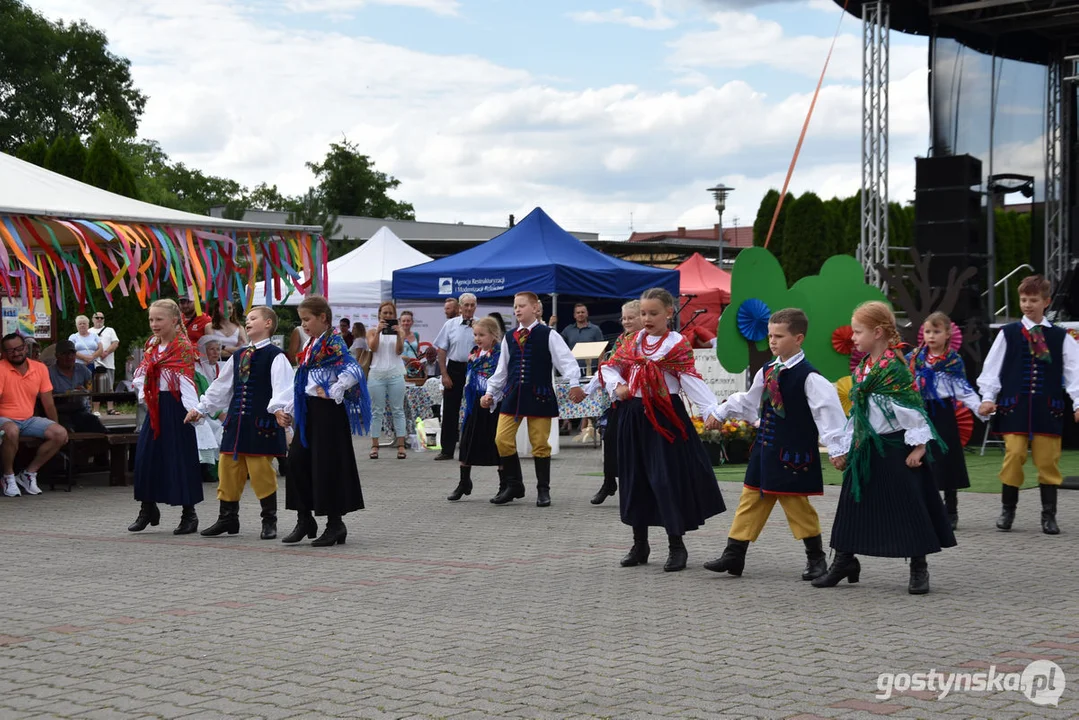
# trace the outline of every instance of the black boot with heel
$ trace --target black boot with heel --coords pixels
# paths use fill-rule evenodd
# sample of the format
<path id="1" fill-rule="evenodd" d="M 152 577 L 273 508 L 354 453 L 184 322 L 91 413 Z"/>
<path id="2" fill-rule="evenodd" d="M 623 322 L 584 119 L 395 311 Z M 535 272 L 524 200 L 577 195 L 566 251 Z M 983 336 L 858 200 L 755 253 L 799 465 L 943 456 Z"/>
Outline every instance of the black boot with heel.
<path id="1" fill-rule="evenodd" d="M 194 505 L 186 505 L 182 507 L 182 512 L 180 522 L 173 532 L 174 535 L 194 534 L 198 529 L 198 519 Z"/>
<path id="2" fill-rule="evenodd" d="M 227 501 L 221 501 L 220 506 L 219 517 L 215 523 L 209 527 L 201 531 L 200 535 L 208 537 L 218 536 L 227 533 L 231 535 L 237 534 L 240 528 L 238 515 L 239 511 L 239 502 Z"/>
<path id="3" fill-rule="evenodd" d="M 647 526 L 635 526 L 633 529 L 633 536 L 634 542 L 629 552 L 623 558 L 620 562 L 621 567 L 631 567 L 647 563 L 650 552 L 650 547 L 648 543 L 648 530 Z"/>
<path id="4" fill-rule="evenodd" d="M 805 547 L 807 559 L 807 564 L 801 576 L 802 580 L 807 581 L 811 581 L 826 574 L 828 570 L 826 556 L 823 550 L 821 535 L 803 539 Z"/>
<path id="5" fill-rule="evenodd" d="M 143 502 L 140 504 L 140 510 L 136 519 L 127 529 L 131 532 L 140 532 L 145 529 L 148 525 L 157 526 L 160 521 L 160 512 L 155 502 Z"/>
<path id="6" fill-rule="evenodd" d="M 285 537 L 282 539 L 282 543 L 289 544 L 297 543 L 306 538 L 315 538 L 318 531 L 317 523 L 311 512 L 307 511 L 297 511 L 297 523 L 293 530 Z"/>
<path id="7" fill-rule="evenodd" d="M 314 547 L 326 547 L 338 544 L 345 544 L 347 534 L 347 530 L 342 520 L 342 517 L 338 515 L 332 515 L 327 517 L 327 524 L 323 534 L 316 539 L 310 544 Z"/>
<path id="8" fill-rule="evenodd" d="M 490 502 L 499 505 L 508 503 L 515 499 L 525 498 L 525 490 L 522 477 L 522 469 L 519 455 L 515 454 L 502 458 L 503 464 L 503 478 L 506 484 Z"/>
<path id="9" fill-rule="evenodd" d="M 1019 488 L 1008 485 L 1002 485 L 1001 497 L 1002 507 L 1001 514 L 996 524 L 997 528 L 1003 531 L 1011 531 L 1014 520 L 1019 496 Z"/>
<path id="10" fill-rule="evenodd" d="M 262 527 L 260 535 L 260 539 L 266 540 L 275 539 L 277 536 L 277 502 L 276 491 L 267 496 L 260 499 Z"/>
<path id="11" fill-rule="evenodd" d="M 813 580 L 812 585 L 819 588 L 834 587 L 845 579 L 851 584 L 859 583 L 860 573 L 860 564 L 858 560 L 852 553 L 842 552 L 836 552 L 831 566 L 825 574 Z"/>
<path id="12" fill-rule="evenodd" d="M 688 552 L 681 536 L 672 535 L 668 535 L 669 543 L 669 556 L 663 568 L 664 572 L 674 572 L 684 570 L 688 560 Z"/>
<path id="13" fill-rule="evenodd" d="M 539 507 L 547 507 L 551 505 L 550 490 L 550 475 L 551 457 L 535 457 L 534 462 L 537 478 L 537 498 L 536 505 Z"/>
<path id="14" fill-rule="evenodd" d="M 1056 521 L 1057 499 L 1057 494 L 1058 486 L 1054 485 L 1040 484 L 1039 486 L 1042 504 L 1041 523 L 1043 534 L 1056 535 L 1061 533 Z"/>
<path id="15" fill-rule="evenodd" d="M 953 531 L 957 530 L 958 524 L 958 512 L 957 508 L 958 500 L 958 494 L 956 489 L 944 490 L 944 500 L 946 511 L 948 517 Z"/>
<path id="16" fill-rule="evenodd" d="M 617 483 L 616 478 L 612 475 L 606 475 L 601 487 L 590 500 L 590 504 L 597 505 L 602 504 L 607 498 L 615 495 L 617 488 Z"/>
<path id="17" fill-rule="evenodd" d="M 749 541 L 727 538 L 727 545 L 719 558 L 704 563 L 704 569 L 719 573 L 726 572 L 733 576 L 741 576 L 744 569 L 746 553 L 749 545 Z"/>
<path id="18" fill-rule="evenodd" d="M 471 466 L 462 465 L 460 468 L 460 477 L 459 482 L 456 488 L 446 499 L 452 502 L 460 501 L 461 496 L 470 495 L 473 488 L 472 480 L 470 476 L 471 472 Z"/>
<path id="19" fill-rule="evenodd" d="M 929 576 L 926 557 L 924 556 L 910 558 L 910 577 L 908 587 L 909 594 L 918 595 L 929 593 Z"/>

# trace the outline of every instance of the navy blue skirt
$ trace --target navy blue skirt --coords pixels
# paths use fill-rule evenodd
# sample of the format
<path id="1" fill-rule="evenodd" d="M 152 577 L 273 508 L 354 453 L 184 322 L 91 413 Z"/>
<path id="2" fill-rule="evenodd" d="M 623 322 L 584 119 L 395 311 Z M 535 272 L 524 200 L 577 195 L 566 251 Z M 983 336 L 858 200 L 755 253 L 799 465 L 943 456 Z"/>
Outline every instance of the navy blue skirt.
<path id="1" fill-rule="evenodd" d="M 935 444 L 931 445 L 932 460 L 929 464 L 929 469 L 938 490 L 954 490 L 971 487 L 965 461 L 964 450 L 959 433 L 954 401 L 950 397 L 940 401 L 926 401 L 927 412 L 937 432 L 945 444 L 946 448 Z"/>
<path id="2" fill-rule="evenodd" d="M 911 449 L 903 443 L 903 433 L 894 433 L 882 436 L 889 442 L 883 455 L 873 453 L 869 477 L 862 487 L 860 500 L 856 502 L 851 494 L 851 475 L 849 469 L 845 474 L 831 535 L 831 545 L 835 550 L 868 556 L 904 558 L 925 556 L 957 544 L 946 511 L 931 474 L 925 464 L 919 468 L 908 468 L 904 462 Z"/>
<path id="3" fill-rule="evenodd" d="M 606 416 L 606 427 L 603 437 L 603 472 L 605 480 L 612 480 L 619 478 L 617 442 L 620 410 L 621 404 L 619 403 L 611 406 L 608 410 Z"/>
<path id="4" fill-rule="evenodd" d="M 306 426 L 307 448 L 301 443 L 299 430 L 296 429 L 289 453 L 286 471 L 286 509 L 312 513 L 318 516 L 341 516 L 365 507 L 353 445 L 353 439 L 345 406 L 329 399 L 308 396 L 307 400 Z"/>
<path id="5" fill-rule="evenodd" d="M 632 398 L 620 404 L 617 432 L 619 486 L 619 503 L 622 522 L 631 526 L 663 526 L 670 535 L 678 536 L 701 527 L 707 519 L 723 512 L 726 508 L 709 458 L 680 398 L 674 396 L 672 400 L 680 427 L 657 413 L 660 425 L 674 432 L 674 440 L 669 442 L 655 429 L 645 415 L 643 402 L 638 398 Z M 681 434 L 682 428 L 686 431 L 686 439 Z"/>
<path id="6" fill-rule="evenodd" d="M 202 476 L 194 426 L 183 422 L 187 412 L 182 404 L 171 392 L 161 391 L 159 395 L 159 436 L 155 438 L 149 418 L 143 423 L 136 448 L 134 475 L 134 496 L 137 501 L 162 503 L 174 506 L 188 506 L 197 504 L 203 500 Z"/>
<path id="7" fill-rule="evenodd" d="M 470 466 L 501 466 L 501 462 L 495 442 L 499 414 L 483 408 L 476 402 L 475 406 L 470 413 L 461 431 L 459 460 L 463 463 Z"/>

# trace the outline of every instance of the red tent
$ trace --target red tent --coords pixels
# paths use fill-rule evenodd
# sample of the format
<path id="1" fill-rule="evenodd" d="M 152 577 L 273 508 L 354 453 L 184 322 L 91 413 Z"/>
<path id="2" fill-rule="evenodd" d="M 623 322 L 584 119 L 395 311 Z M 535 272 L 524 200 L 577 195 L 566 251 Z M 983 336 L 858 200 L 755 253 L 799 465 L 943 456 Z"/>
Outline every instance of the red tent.
<path id="1" fill-rule="evenodd" d="M 680 274 L 680 290 L 683 302 L 687 300 L 686 296 L 696 296 L 689 298 L 680 313 L 681 323 L 686 324 L 686 330 L 694 330 L 694 333 L 685 332 L 686 335 L 696 334 L 694 346 L 705 346 L 715 335 L 719 317 L 722 311 L 730 302 L 730 273 L 722 270 L 706 260 L 702 255 L 696 253 L 676 268 Z M 705 312 L 693 318 L 694 313 L 702 308 Z"/>

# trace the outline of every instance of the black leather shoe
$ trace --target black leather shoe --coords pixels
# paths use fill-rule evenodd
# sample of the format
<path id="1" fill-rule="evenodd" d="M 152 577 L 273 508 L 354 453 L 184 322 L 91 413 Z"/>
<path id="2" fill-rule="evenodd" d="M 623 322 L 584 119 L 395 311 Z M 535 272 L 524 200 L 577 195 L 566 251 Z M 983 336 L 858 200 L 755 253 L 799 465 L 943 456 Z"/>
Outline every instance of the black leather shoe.
<path id="1" fill-rule="evenodd" d="M 1014 521 L 1017 505 L 1019 493 L 1019 488 L 1007 485 L 1002 485 L 1001 499 L 1002 501 L 1002 512 L 996 524 L 997 528 L 1003 531 L 1010 531 Z"/>
<path id="2" fill-rule="evenodd" d="M 310 544 L 314 547 L 323 547 L 332 546 L 338 544 L 345 544 L 347 534 L 347 530 L 342 521 L 338 520 L 335 522 L 328 522 L 323 534 Z"/>
<path id="3" fill-rule="evenodd" d="M 672 572 L 685 570 L 688 559 L 688 550 L 684 547 L 670 548 L 668 558 L 662 569 L 666 572 Z"/>
<path id="4" fill-rule="evenodd" d="M 1039 486 L 1042 503 L 1041 526 L 1044 534 L 1052 535 L 1056 535 L 1060 533 L 1059 527 L 1056 521 L 1057 499 L 1057 486 L 1053 485 L 1040 484 Z"/>
<path id="5" fill-rule="evenodd" d="M 148 525 L 157 526 L 160 521 L 160 511 L 154 502 L 142 502 L 140 508 L 137 518 L 127 529 L 131 532 L 139 532 L 145 529 Z"/>
<path id="6" fill-rule="evenodd" d="M 261 516 L 262 522 L 262 528 L 260 534 L 260 539 L 266 540 L 275 539 L 277 536 L 277 501 L 276 492 L 266 497 L 260 499 L 260 504 L 262 508 Z"/>
<path id="7" fill-rule="evenodd" d="M 491 502 L 497 505 L 500 505 L 508 503 L 515 499 L 525 498 L 525 489 L 522 481 L 518 478 L 511 478 L 507 480 L 506 486 Z"/>
<path id="8" fill-rule="evenodd" d="M 819 588 L 833 587 L 846 578 L 850 584 L 858 583 L 860 576 L 860 564 L 857 558 L 851 553 L 837 552 L 827 573 L 813 580 L 812 585 Z"/>
<path id="9" fill-rule="evenodd" d="M 173 532 L 174 535 L 194 534 L 198 529 L 198 518 L 194 506 L 183 506 L 181 518 L 180 522 Z"/>
<path id="10" fill-rule="evenodd" d="M 315 538 L 318 530 L 317 522 L 310 513 L 298 513 L 297 523 L 293 530 L 285 537 L 282 539 L 282 543 L 289 544 L 297 543 L 305 538 Z"/>
<path id="11" fill-rule="evenodd" d="M 741 576 L 743 572 L 745 563 L 745 556 L 750 542 L 728 538 L 727 545 L 720 557 L 704 563 L 703 568 L 715 572 L 726 572 L 734 576 Z"/>
<path id="12" fill-rule="evenodd" d="M 436 461 L 440 461 L 453 460 L 454 458 L 452 454 L 440 453 L 433 459 Z"/>
<path id="13" fill-rule="evenodd" d="M 455 502 L 460 500 L 462 496 L 470 495 L 473 488 L 472 489 L 472 482 L 461 480 L 455 489 L 446 499 L 452 502 Z"/>
<path id="14" fill-rule="evenodd" d="M 827 573 L 827 565 L 826 556 L 823 550 L 821 535 L 803 539 L 806 550 L 807 560 L 806 566 L 801 576 L 802 580 L 807 581 L 813 580 Z"/>
<path id="15" fill-rule="evenodd" d="M 647 564 L 648 558 L 650 554 L 650 545 L 646 542 L 634 542 L 629 552 L 624 556 L 620 562 L 621 567 L 630 567 L 642 564 Z"/>
<path id="16" fill-rule="evenodd" d="M 615 495 L 617 488 L 616 480 L 612 479 L 609 481 L 605 480 L 601 487 L 590 500 L 590 503 L 594 505 L 600 505 L 609 497 Z"/>
<path id="17" fill-rule="evenodd" d="M 916 595 L 927 594 L 929 591 L 929 576 L 927 565 L 926 558 L 924 556 L 910 559 L 910 577 L 908 587 L 909 594 Z"/>
<path id="18" fill-rule="evenodd" d="M 200 535 L 208 537 L 218 536 L 222 534 L 227 533 L 231 535 L 239 532 L 240 527 L 238 515 L 239 509 L 239 502 L 225 501 L 221 501 L 219 517 L 215 523 L 208 528 L 201 531 Z"/>

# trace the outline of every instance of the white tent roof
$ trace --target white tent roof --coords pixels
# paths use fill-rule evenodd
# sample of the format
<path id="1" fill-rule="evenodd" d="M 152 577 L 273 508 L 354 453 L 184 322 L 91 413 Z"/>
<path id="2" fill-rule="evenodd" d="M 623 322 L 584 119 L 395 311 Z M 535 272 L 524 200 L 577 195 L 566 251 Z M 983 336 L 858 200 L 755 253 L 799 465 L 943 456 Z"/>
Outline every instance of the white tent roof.
<path id="1" fill-rule="evenodd" d="M 327 263 L 329 300 L 333 304 L 348 306 L 371 306 L 392 298 L 392 277 L 395 270 L 406 268 L 432 261 L 430 257 L 408 245 L 386 227 L 382 227 L 366 242 L 354 251 Z M 293 293 L 285 302 L 276 297 L 274 304 L 298 305 L 304 297 L 298 293 Z M 261 302 L 266 292 L 264 283 L 259 282 L 255 288 L 254 297 L 256 302 Z"/>
<path id="2" fill-rule="evenodd" d="M 283 230 L 321 232 L 323 228 L 312 226 L 249 223 L 194 214 L 158 206 L 109 192 L 53 172 L 0 152 L 0 214 L 25 215 L 114 221 L 124 223 L 191 226 L 208 229 L 260 231 L 265 230 Z"/>

